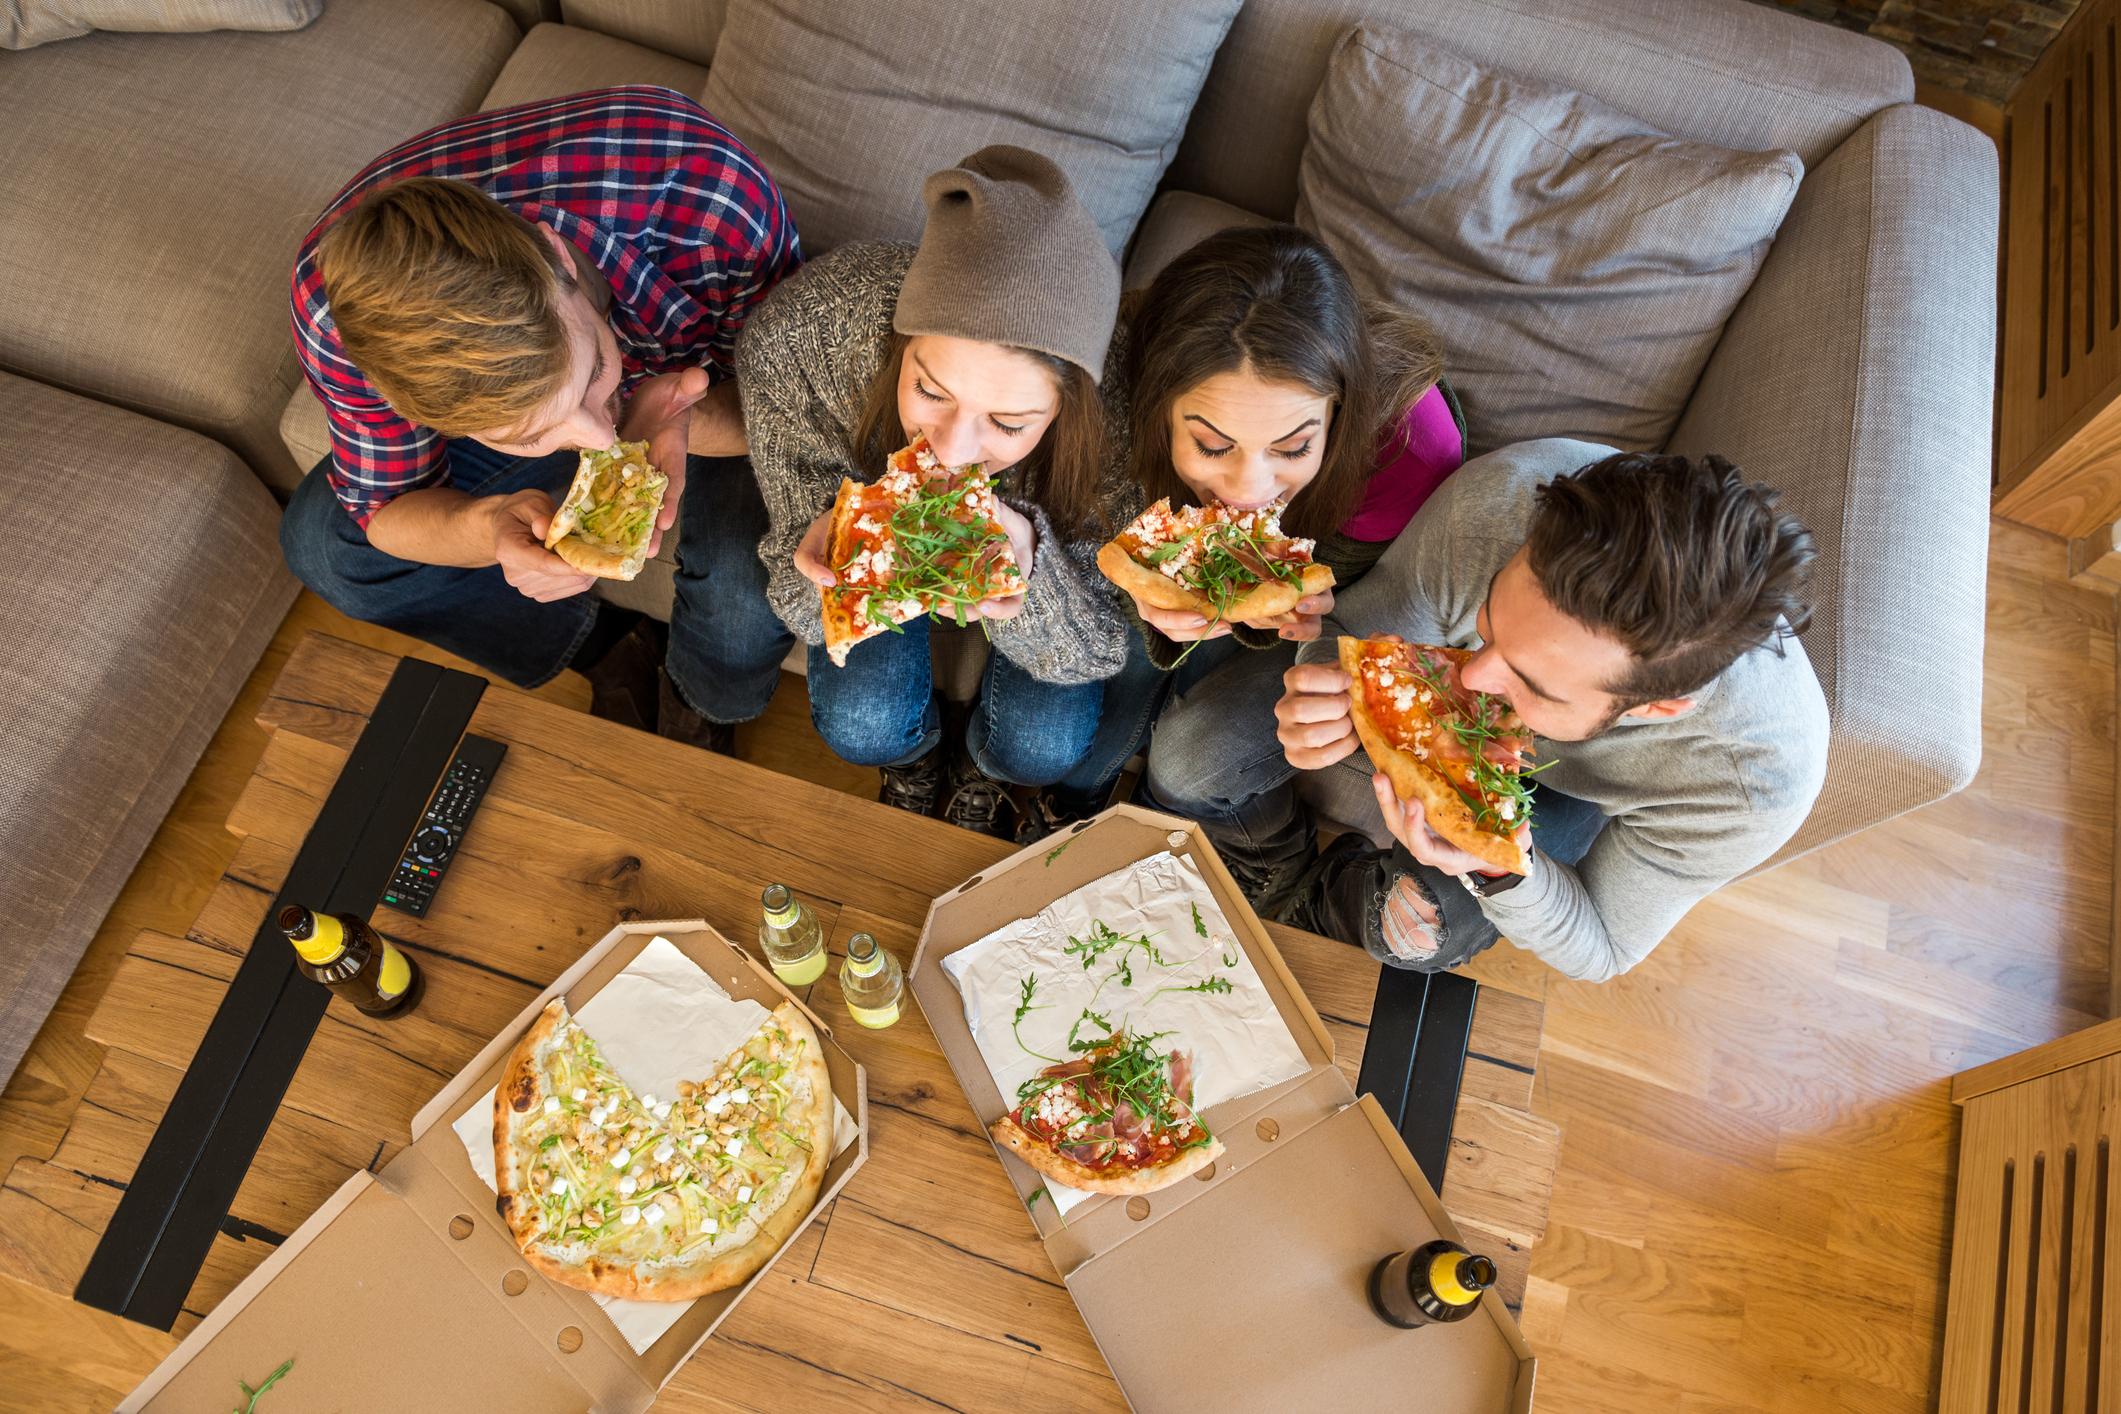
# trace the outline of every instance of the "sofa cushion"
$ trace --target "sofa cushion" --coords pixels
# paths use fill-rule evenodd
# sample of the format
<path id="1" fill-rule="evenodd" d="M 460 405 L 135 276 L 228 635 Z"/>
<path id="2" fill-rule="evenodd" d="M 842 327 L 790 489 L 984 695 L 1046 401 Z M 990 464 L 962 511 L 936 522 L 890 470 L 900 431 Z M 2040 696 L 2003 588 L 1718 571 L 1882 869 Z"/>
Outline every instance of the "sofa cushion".
<path id="1" fill-rule="evenodd" d="M 309 28 L 289 34 L 96 35 L 25 54 L 0 53 L 0 132 L 35 133 L 0 149 L 0 365 L 190 427 L 233 446 L 273 486 L 291 486 L 299 473 L 280 447 L 276 423 L 299 373 L 288 331 L 287 279 L 296 244 L 341 184 L 379 151 L 425 127 L 475 108 L 519 36 L 511 19 L 482 0 L 364 0 L 334 4 Z"/>
<path id="2" fill-rule="evenodd" d="M 1124 288 L 1132 290 L 1146 287 L 1173 259 L 1210 235 L 1236 226 L 1261 226 L 1274 224 L 1267 218 L 1198 194 L 1167 190 L 1156 199 L 1136 235 L 1124 270 Z"/>
<path id="3" fill-rule="evenodd" d="M 731 0 L 562 0 L 560 7 L 564 23 L 652 48 L 705 67 L 711 64 Z"/>
<path id="4" fill-rule="evenodd" d="M 532 29 L 508 60 L 481 106 L 488 110 L 560 96 L 584 90 L 628 84 L 655 84 L 696 97 L 704 87 L 708 70 L 684 60 L 610 36 L 559 24 L 542 24 Z"/>
<path id="5" fill-rule="evenodd" d="M 27 49 L 56 40 L 79 37 L 98 30 L 118 32 L 189 33 L 220 30 L 277 31 L 299 29 L 317 18 L 323 0 L 7 0 L 0 4 L 0 49 Z"/>
<path id="6" fill-rule="evenodd" d="M 1248 0 L 1215 62 L 1171 171 L 1171 184 L 1283 219 L 1295 209 L 1297 160 L 1305 143 L 1307 113 L 1340 37 L 1359 23 L 1414 32 L 1475 60 L 1592 95 L 1668 133 L 1736 148 L 1788 147 L 1814 165 L 1875 111 L 1913 99 L 1913 81 L 1905 56 L 1885 43 L 1745 0 Z"/>
<path id="7" fill-rule="evenodd" d="M 1802 179 L 1802 162 L 1790 152 L 1741 152 L 1665 136 L 1595 99 L 1480 65 L 1404 33 L 1357 29 L 1340 46 L 1316 101 L 1299 178 L 1298 222 L 1327 240 L 1364 294 L 1414 308 L 1435 324 L 1465 410 L 1470 454 L 1541 436 L 1573 436 L 1635 450 L 1662 447 L 1731 311 L 1749 286 Z"/>
<path id="8" fill-rule="evenodd" d="M 8 747 L 0 753 L 0 910 L 9 944 L 0 950 L 0 1083 L 11 1072 L 278 623 L 295 591 L 276 544 L 278 508 L 250 471 L 226 448 L 186 431 L 0 372 L 0 642 L 0 718 L 8 722 Z M 97 545 L 123 552 L 80 553 L 82 526 L 93 526 Z"/>
<path id="9" fill-rule="evenodd" d="M 1135 0 L 1023 0 L 1007 5 L 967 5 L 961 0 L 904 0 L 892 5 L 851 5 L 842 0 L 755 0 L 730 12 L 706 86 L 705 106 L 760 156 L 780 183 L 810 255 L 857 239 L 917 240 L 922 230 L 921 181 L 989 143 L 1008 142 L 1045 153 L 1066 170 L 1116 256 L 1123 249 L 1171 158 L 1210 61 L 1238 7 L 1238 0 L 1177 0 L 1148 7 Z"/>

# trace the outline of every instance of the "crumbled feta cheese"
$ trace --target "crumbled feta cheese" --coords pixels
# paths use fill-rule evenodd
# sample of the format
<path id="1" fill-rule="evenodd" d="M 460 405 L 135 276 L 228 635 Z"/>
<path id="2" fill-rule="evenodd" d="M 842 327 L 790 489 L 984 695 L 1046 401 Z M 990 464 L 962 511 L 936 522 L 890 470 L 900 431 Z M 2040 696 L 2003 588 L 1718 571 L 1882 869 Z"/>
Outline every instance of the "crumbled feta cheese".
<path id="1" fill-rule="evenodd" d="M 731 1136 L 724 1147 L 726 1155 L 733 1158 L 741 1154 L 744 1144 L 741 1136 Z"/>
<path id="2" fill-rule="evenodd" d="M 669 1162 L 675 1152 L 673 1145 L 667 1139 L 656 1147 L 653 1156 L 656 1163 L 660 1164 Z"/>
<path id="3" fill-rule="evenodd" d="M 635 1225 L 640 1219 L 640 1211 L 638 1207 L 632 1205 L 628 1205 L 621 1209 L 620 1218 L 622 1225 L 627 1226 Z"/>
<path id="4" fill-rule="evenodd" d="M 644 1093 L 640 1097 L 640 1102 L 643 1108 L 652 1110 L 657 1104 L 656 1098 L 651 1094 Z"/>
<path id="5" fill-rule="evenodd" d="M 702 1231 L 710 1236 L 719 1232 L 719 1223 L 715 1218 L 704 1218 L 702 1224 Z"/>
<path id="6" fill-rule="evenodd" d="M 652 1106 L 653 1115 L 659 1121 L 667 1120 L 672 1108 L 671 1102 L 666 1101 Z"/>
<path id="7" fill-rule="evenodd" d="M 660 1202 L 650 1204 L 645 1210 L 645 1219 L 653 1226 L 659 1226 L 667 1220 L 668 1214 Z"/>
<path id="8" fill-rule="evenodd" d="M 688 1139 L 688 1147 L 695 1149 L 702 1147 L 706 1137 L 703 1133 L 695 1133 Z"/>
<path id="9" fill-rule="evenodd" d="M 585 1101 L 587 1097 L 587 1091 L 582 1087 L 577 1086 L 571 1091 L 571 1097 L 577 1104 Z"/>
<path id="10" fill-rule="evenodd" d="M 556 1195 L 565 1195 L 569 1190 L 569 1182 L 564 1176 L 554 1178 L 550 1190 Z"/>
<path id="11" fill-rule="evenodd" d="M 613 1156 L 611 1160 L 612 1167 L 619 1170 L 625 1170 L 632 1161 L 631 1151 L 621 1147 Z"/>
<path id="12" fill-rule="evenodd" d="M 732 1104 L 745 1105 L 751 1103 L 751 1093 L 748 1087 L 739 1087 L 731 1093 Z"/>
<path id="13" fill-rule="evenodd" d="M 753 1190 L 749 1185 L 742 1185 L 737 1190 L 736 1197 L 738 1202 L 748 1202 L 752 1198 Z"/>
<path id="14" fill-rule="evenodd" d="M 619 1193 L 623 1196 L 630 1196 L 637 1191 L 638 1184 L 636 1179 L 629 1175 L 621 1178 L 617 1186 Z"/>
<path id="15" fill-rule="evenodd" d="M 543 1106 L 543 1112 L 548 1115 L 558 1113 L 561 1107 L 559 1096 L 547 1096 Z"/>

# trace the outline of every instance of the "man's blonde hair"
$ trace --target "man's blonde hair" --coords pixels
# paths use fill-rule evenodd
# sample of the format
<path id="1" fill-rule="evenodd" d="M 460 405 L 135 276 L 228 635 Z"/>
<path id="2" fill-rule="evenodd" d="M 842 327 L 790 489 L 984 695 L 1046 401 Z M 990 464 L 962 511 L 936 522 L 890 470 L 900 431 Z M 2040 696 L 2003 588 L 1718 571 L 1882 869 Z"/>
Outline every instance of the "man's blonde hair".
<path id="1" fill-rule="evenodd" d="M 462 181 L 423 177 L 406 179 L 365 196 L 321 236 L 316 253 L 317 267 L 345 353 L 400 415 L 450 437 L 516 427 L 555 395 L 568 377 L 571 359 L 558 296 L 574 284 L 538 228 L 482 191 Z"/>

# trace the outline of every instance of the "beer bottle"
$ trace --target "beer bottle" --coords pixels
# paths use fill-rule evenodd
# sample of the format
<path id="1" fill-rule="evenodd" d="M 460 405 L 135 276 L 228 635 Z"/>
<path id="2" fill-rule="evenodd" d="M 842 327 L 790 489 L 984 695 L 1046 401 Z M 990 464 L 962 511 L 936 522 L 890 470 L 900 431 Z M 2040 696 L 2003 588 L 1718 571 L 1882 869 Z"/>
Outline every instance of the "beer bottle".
<path id="1" fill-rule="evenodd" d="M 1476 1309 L 1482 1292 L 1495 1283 L 1497 1272 L 1492 1259 L 1473 1254 L 1449 1240 L 1439 1239 L 1405 1252 L 1383 1258 L 1373 1270 L 1369 1283 L 1369 1298 L 1375 1312 L 1388 1324 L 1405 1329 L 1466 1319 Z"/>
<path id="2" fill-rule="evenodd" d="M 759 945 L 777 976 L 792 988 L 816 982 L 825 969 L 827 958 L 822 931 L 812 911 L 792 894 L 788 886 L 773 882 L 761 892 L 763 914 L 759 932 Z"/>
<path id="3" fill-rule="evenodd" d="M 415 963 L 356 916 L 319 914 L 295 904 L 283 907 L 276 921 L 299 955 L 298 968 L 304 975 L 330 988 L 364 1014 L 381 1019 L 394 1019 L 413 1009 L 423 992 L 423 977 Z"/>
<path id="4" fill-rule="evenodd" d="M 871 934 L 857 931 L 849 939 L 846 958 L 839 972 L 840 985 L 850 1014 L 861 1025 L 871 1028 L 887 1028 L 899 1019 L 904 976 L 895 958 L 879 946 Z"/>

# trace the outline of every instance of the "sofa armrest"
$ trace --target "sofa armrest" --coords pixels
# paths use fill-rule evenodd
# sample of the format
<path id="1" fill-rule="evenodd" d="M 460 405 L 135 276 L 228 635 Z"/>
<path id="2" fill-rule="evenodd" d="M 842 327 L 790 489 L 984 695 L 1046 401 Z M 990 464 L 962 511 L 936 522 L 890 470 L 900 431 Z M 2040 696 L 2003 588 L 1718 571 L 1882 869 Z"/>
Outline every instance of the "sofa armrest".
<path id="1" fill-rule="evenodd" d="M 1810 818 L 1774 863 L 1951 793 L 1969 783 L 1979 762 L 1994 360 L 1999 196 L 1997 152 L 1977 130 L 1928 109 L 1904 104 L 1878 112 L 1808 175 L 1756 282 L 1732 318 L 1672 438 L 1672 451 L 1722 454 L 1777 488 L 1818 540 L 1813 621 L 1803 640 L 1828 697 L 1832 728 L 1827 782 Z"/>

